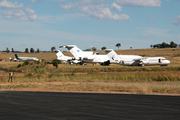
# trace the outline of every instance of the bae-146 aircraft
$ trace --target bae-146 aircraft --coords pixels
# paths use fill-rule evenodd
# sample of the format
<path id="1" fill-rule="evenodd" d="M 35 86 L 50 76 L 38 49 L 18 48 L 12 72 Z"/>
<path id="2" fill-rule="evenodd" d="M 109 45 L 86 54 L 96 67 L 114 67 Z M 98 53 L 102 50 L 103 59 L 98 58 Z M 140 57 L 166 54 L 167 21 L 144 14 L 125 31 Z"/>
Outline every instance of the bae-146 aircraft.
<path id="1" fill-rule="evenodd" d="M 18 57 L 17 53 L 16 55 L 15 53 L 15 58 L 9 58 L 11 62 L 12 61 L 37 61 L 39 60 L 35 57 Z"/>
<path id="2" fill-rule="evenodd" d="M 77 63 L 75 64 L 82 62 L 77 60 L 76 60 L 72 57 L 66 56 L 59 50 L 54 50 L 57 56 L 57 59 L 63 61 L 65 63 L 69 63 L 70 65 L 74 63 Z"/>
<path id="3" fill-rule="evenodd" d="M 133 55 L 117 55 L 115 51 L 111 49 L 106 49 L 105 51 L 110 60 L 110 63 L 121 64 L 121 65 L 134 66 L 138 66 L 153 65 L 157 65 L 166 66 L 171 63 L 170 62 L 170 61 L 165 59 L 164 57 L 144 57 Z"/>
<path id="4" fill-rule="evenodd" d="M 96 63 L 100 63 L 102 65 L 108 65 L 110 64 L 109 59 L 107 56 L 108 55 L 101 55 L 93 54 L 93 52 L 91 51 L 83 51 L 76 46 L 74 45 L 68 45 L 66 46 L 60 46 L 60 48 L 67 48 L 69 50 L 76 60 L 82 61 L 82 63 L 91 63 L 95 64 Z"/>

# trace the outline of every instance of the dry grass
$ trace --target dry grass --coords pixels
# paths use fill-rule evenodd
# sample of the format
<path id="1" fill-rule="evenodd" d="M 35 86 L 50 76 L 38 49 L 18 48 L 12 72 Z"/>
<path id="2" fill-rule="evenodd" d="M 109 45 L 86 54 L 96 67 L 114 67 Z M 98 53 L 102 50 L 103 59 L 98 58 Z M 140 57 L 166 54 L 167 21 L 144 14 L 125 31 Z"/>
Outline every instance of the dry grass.
<path id="1" fill-rule="evenodd" d="M 122 82 L 118 83 L 92 82 L 27 82 L 7 83 L 0 83 L 0 86 L 1 90 L 22 90 L 41 91 L 52 91 L 71 92 L 106 92 L 110 93 L 114 92 L 119 93 L 123 93 L 142 94 L 176 94 L 176 95 L 180 94 L 180 82 L 178 81 L 176 82 Z"/>
<path id="2" fill-rule="evenodd" d="M 2 90 L 25 90 L 48 91 L 64 91 L 95 92 L 124 92 L 146 94 L 151 94 L 155 93 L 166 94 L 180 94 L 180 48 L 167 48 L 165 49 L 146 49 L 124 50 L 118 50 L 116 51 L 118 54 L 139 55 L 154 57 L 160 56 L 168 59 L 172 62 L 169 66 L 165 67 L 156 66 L 134 67 L 124 66 L 111 64 L 110 66 L 105 66 L 95 65 L 89 64 L 85 66 L 75 65 L 68 65 L 62 64 L 56 69 L 52 65 L 40 64 L 33 64 L 26 66 L 22 66 L 19 68 L 16 67 L 24 62 L 0 62 L 0 86 Z M 51 60 L 56 59 L 55 53 L 20 53 L 17 55 L 25 57 L 36 57 L 39 59 Z M 13 79 L 13 83 L 8 83 L 8 70 L 11 69 L 16 71 Z M 14 55 L 7 53 L 0 53 L 0 57 L 6 60 L 10 57 L 14 58 Z M 65 52 L 64 55 L 72 56 L 69 52 Z M 39 73 L 35 70 L 37 66 L 41 66 L 38 69 Z M 103 53 L 103 51 L 95 51 L 98 52 Z M 23 69 L 23 73 L 19 71 Z M 46 70 L 44 72 L 40 70 Z"/>
<path id="3" fill-rule="evenodd" d="M 158 49 L 137 49 L 121 50 L 116 50 L 114 51 L 118 53 L 116 54 L 129 55 L 141 55 L 147 57 L 164 57 L 171 61 L 171 64 L 175 64 L 180 63 L 180 48 L 162 48 Z M 18 53 L 19 56 L 26 57 L 36 57 L 41 60 L 43 59 L 46 60 L 52 60 L 57 58 L 55 54 L 56 53 Z M 1 57 L 5 60 L 9 60 L 9 57 L 14 58 L 14 55 L 11 53 L 0 53 L 0 57 Z M 64 52 L 63 54 L 68 56 L 72 56 L 72 54 L 68 52 Z M 99 52 L 101 54 L 105 54 L 105 52 L 103 51 L 96 51 L 94 52 Z"/>

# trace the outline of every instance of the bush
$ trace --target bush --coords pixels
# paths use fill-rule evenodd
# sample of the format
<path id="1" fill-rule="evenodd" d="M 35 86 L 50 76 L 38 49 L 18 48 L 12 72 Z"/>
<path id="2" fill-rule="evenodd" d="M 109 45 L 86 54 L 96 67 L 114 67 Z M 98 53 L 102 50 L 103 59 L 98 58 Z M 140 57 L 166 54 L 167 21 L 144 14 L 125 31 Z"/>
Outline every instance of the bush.
<path id="1" fill-rule="evenodd" d="M 35 62 L 38 64 L 40 64 L 40 61 Z"/>
<path id="2" fill-rule="evenodd" d="M 26 61 L 22 64 L 25 65 L 27 65 L 31 62 L 27 61 Z"/>
<path id="3" fill-rule="evenodd" d="M 58 65 L 58 62 L 56 61 L 55 61 L 52 62 L 54 67 L 55 65 L 57 69 Z"/>
<path id="4" fill-rule="evenodd" d="M 25 76 L 29 77 L 32 77 L 33 76 L 32 73 L 30 73 Z"/>
<path id="5" fill-rule="evenodd" d="M 46 69 L 44 68 L 42 68 L 38 66 L 35 68 L 35 72 L 38 73 L 42 74 L 46 73 Z"/>
<path id="6" fill-rule="evenodd" d="M 56 59 L 52 61 L 52 65 L 53 63 L 54 62 L 58 62 L 56 63 L 61 64 L 61 61 Z"/>
<path id="7" fill-rule="evenodd" d="M 23 65 L 20 64 L 16 67 L 19 68 Z"/>

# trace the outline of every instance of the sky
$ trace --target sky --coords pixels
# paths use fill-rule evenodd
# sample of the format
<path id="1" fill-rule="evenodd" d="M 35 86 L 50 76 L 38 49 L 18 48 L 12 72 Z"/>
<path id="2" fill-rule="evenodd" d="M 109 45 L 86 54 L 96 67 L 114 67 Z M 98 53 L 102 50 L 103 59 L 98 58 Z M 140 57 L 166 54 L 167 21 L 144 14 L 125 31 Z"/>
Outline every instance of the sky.
<path id="1" fill-rule="evenodd" d="M 102 46 L 108 49 L 118 49 L 115 45 L 120 42 L 121 46 L 120 49 L 137 49 L 150 48 L 150 45 L 157 44 L 164 42 L 169 43 L 172 41 L 180 45 L 180 0 L 0 0 L 0 51 L 13 48 L 14 50 L 21 51 L 25 51 L 25 48 L 41 49 L 39 51 L 47 51 L 51 50 L 51 46 L 61 50 L 58 46 L 67 45 L 75 45 L 83 50 L 91 48 L 95 46 L 97 50 L 101 50 Z"/>

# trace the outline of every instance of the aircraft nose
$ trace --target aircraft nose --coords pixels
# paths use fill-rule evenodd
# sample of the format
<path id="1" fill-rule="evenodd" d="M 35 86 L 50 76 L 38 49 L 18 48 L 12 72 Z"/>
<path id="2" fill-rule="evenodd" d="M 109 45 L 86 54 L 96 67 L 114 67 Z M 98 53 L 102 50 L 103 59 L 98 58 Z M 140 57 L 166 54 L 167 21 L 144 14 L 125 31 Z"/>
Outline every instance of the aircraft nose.
<path id="1" fill-rule="evenodd" d="M 171 61 L 167 60 L 167 63 L 170 64 L 170 62 Z"/>

